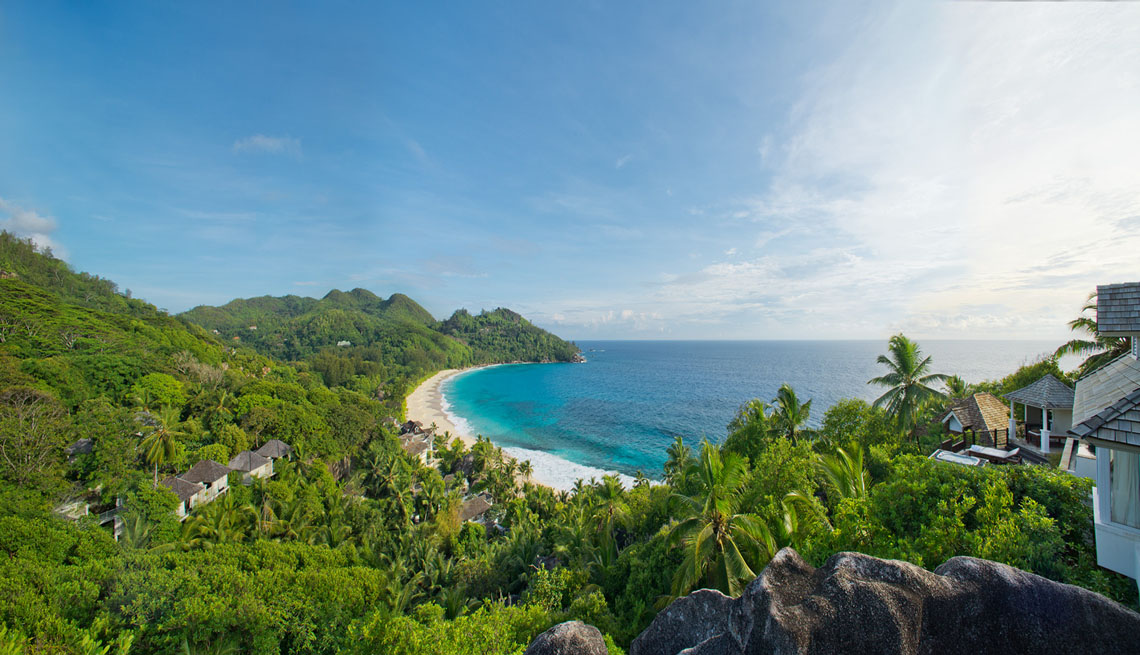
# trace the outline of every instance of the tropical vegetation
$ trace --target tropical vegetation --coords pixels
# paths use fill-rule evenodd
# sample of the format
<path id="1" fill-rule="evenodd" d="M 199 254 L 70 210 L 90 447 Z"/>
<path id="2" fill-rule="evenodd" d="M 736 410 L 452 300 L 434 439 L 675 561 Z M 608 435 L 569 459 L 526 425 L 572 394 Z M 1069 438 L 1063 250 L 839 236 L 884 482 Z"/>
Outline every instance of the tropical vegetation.
<path id="1" fill-rule="evenodd" d="M 705 585 L 738 594 L 780 548 L 791 545 L 816 565 L 845 549 L 932 566 L 959 554 L 992 558 L 1135 605 L 1134 583 L 1095 566 L 1088 481 L 1043 467 L 967 469 L 932 462 L 924 456 L 939 439 L 930 359 L 901 334 L 888 344 L 890 399 L 876 405 L 848 399 L 817 413 L 788 386 L 771 401 L 747 400 L 721 438 L 695 442 L 676 437 L 663 470 L 628 486 L 612 475 L 559 491 L 527 482 L 527 469 L 484 438 L 470 446 L 440 434 L 429 465 L 405 453 L 396 434 L 404 394 L 416 381 L 443 367 L 493 359 L 560 359 L 565 351 L 553 341 L 527 340 L 532 327 L 501 311 L 436 323 L 398 295 L 385 300 L 355 292 L 316 299 L 257 299 L 173 317 L 4 233 L 0 238 L 0 552 L 0 653 L 521 653 L 534 636 L 562 620 L 581 619 L 603 630 L 611 653 L 620 653 L 670 599 Z M 292 461 L 277 460 L 274 477 L 244 485 L 235 472 L 228 492 L 179 521 L 174 511 L 179 501 L 159 480 L 204 459 L 220 460 L 276 438 L 294 446 Z M 977 388 L 999 390 L 1056 367 L 1049 359 Z M 482 522 L 463 521 L 464 498 L 483 493 L 494 500 Z M 92 515 L 68 521 L 54 510 L 76 497 L 92 505 Z M 118 541 L 97 511 L 121 503 Z M 90 449 L 64 449 L 90 439 Z M 351 322 L 357 333 L 337 332 Z"/>

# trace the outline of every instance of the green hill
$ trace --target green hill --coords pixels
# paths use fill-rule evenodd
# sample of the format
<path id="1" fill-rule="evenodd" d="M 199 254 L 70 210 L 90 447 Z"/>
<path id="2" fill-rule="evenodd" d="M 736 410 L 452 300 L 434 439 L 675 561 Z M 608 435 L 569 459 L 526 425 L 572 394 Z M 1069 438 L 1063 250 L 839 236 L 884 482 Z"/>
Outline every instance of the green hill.
<path id="1" fill-rule="evenodd" d="M 220 307 L 198 306 L 180 316 L 214 334 L 227 343 L 246 345 L 265 355 L 288 361 L 308 361 L 330 387 L 354 382 L 360 388 L 381 386 L 395 379 L 413 380 L 428 371 L 479 364 L 523 361 L 536 362 L 573 362 L 578 347 L 536 326 L 511 310 L 503 309 L 473 315 L 461 309 L 441 324 L 409 296 L 397 293 L 385 299 L 359 287 L 348 292 L 333 289 L 320 300 L 295 296 L 237 299 Z"/>

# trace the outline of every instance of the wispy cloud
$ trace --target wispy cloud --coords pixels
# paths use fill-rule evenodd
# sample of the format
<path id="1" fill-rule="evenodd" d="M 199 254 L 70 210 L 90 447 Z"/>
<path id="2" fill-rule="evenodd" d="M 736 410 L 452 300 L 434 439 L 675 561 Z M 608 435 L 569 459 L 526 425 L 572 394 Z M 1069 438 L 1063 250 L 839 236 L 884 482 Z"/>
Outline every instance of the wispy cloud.
<path id="1" fill-rule="evenodd" d="M 620 157 L 616 160 L 614 165 L 616 169 L 620 169 L 626 166 L 632 159 L 632 154 L 627 154 Z"/>
<path id="2" fill-rule="evenodd" d="M 58 226 L 56 220 L 49 216 L 45 216 L 33 210 L 25 209 L 0 197 L 0 230 L 4 230 L 23 238 L 31 239 L 34 244 L 41 249 L 50 248 L 55 256 L 65 259 L 69 253 L 52 237 Z"/>
<path id="3" fill-rule="evenodd" d="M 233 152 L 241 154 L 256 153 L 262 153 L 278 155 L 285 155 L 297 158 L 302 157 L 302 148 L 300 139 L 287 136 L 269 136 L 261 134 L 256 134 L 234 141 L 232 148 Z"/>

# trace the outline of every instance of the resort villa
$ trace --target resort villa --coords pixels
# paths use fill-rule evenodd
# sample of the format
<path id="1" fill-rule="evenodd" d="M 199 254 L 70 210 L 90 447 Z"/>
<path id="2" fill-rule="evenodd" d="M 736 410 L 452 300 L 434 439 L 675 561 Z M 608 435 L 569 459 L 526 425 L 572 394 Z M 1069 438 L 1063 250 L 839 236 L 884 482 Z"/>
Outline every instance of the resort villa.
<path id="1" fill-rule="evenodd" d="M 249 484 L 255 478 L 269 478 L 273 473 L 273 460 L 247 450 L 236 454 L 228 463 L 229 469 L 243 473 L 243 484 Z"/>
<path id="2" fill-rule="evenodd" d="M 1129 337 L 1131 342 L 1130 352 L 1079 380 L 1076 387 L 1071 433 L 1090 444 L 1095 450 L 1096 463 L 1095 486 L 1093 490 L 1094 525 L 1098 565 L 1136 579 L 1140 573 L 1140 349 L 1137 344 L 1140 333 L 1140 282 L 1097 286 L 1097 326 L 1099 335 L 1107 337 Z"/>
<path id="3" fill-rule="evenodd" d="M 287 444 L 278 440 L 270 440 L 255 452 L 243 451 L 231 458 L 228 466 L 212 460 L 200 460 L 185 473 L 180 475 L 169 476 L 161 482 L 178 497 L 180 502 L 176 512 L 180 520 L 185 519 L 195 507 L 212 501 L 228 490 L 230 473 L 236 471 L 243 474 L 243 483 L 249 485 L 254 478 L 267 478 L 273 475 L 274 460 L 281 458 L 291 458 L 292 448 Z"/>
<path id="4" fill-rule="evenodd" d="M 1004 447 L 1006 443 L 1007 421 L 1009 414 L 1003 402 L 995 396 L 987 392 L 982 392 L 965 399 L 954 402 L 944 415 L 942 421 L 948 432 L 956 435 L 969 436 L 972 443 L 985 446 Z"/>

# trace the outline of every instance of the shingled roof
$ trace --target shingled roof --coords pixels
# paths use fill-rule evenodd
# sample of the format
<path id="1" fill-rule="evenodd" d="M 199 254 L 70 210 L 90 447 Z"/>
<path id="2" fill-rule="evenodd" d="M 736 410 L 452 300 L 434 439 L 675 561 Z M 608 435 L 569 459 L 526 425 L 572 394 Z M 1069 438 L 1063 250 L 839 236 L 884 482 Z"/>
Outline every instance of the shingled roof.
<path id="1" fill-rule="evenodd" d="M 229 474 L 231 468 L 212 460 L 205 459 L 199 461 L 186 473 L 180 476 L 181 479 L 191 482 L 213 483 Z"/>
<path id="2" fill-rule="evenodd" d="M 1140 282 L 1118 284 L 1097 285 L 1097 329 L 1100 336 L 1128 336 L 1132 334 L 1140 334 Z"/>
<path id="3" fill-rule="evenodd" d="M 246 472 L 251 472 L 269 464 L 272 461 L 267 458 L 247 450 L 239 453 L 229 460 L 229 468 L 239 471 Z"/>
<path id="4" fill-rule="evenodd" d="M 1140 387 L 1133 392 L 1072 428 L 1070 432 L 1082 438 L 1091 437 L 1107 441 L 1140 446 Z"/>
<path id="5" fill-rule="evenodd" d="M 1125 354 L 1078 381 L 1075 397 L 1073 419 L 1074 426 L 1083 422 L 1127 396 L 1140 387 L 1140 362 L 1129 354 Z"/>
<path id="6" fill-rule="evenodd" d="M 464 502 L 460 512 L 460 521 L 469 521 L 478 518 L 487 512 L 493 505 L 481 496 L 476 496 Z"/>
<path id="7" fill-rule="evenodd" d="M 180 500 L 181 502 L 185 502 L 205 488 L 205 485 L 199 482 L 191 482 L 175 476 L 168 476 L 161 483 L 171 489 Z"/>
<path id="8" fill-rule="evenodd" d="M 946 414 L 953 413 L 965 429 L 969 429 L 982 436 L 994 439 L 994 432 L 1001 430 L 1007 430 L 1009 418 L 1008 406 L 995 396 L 987 392 L 980 392 L 964 400 L 957 401 Z"/>
<path id="9" fill-rule="evenodd" d="M 1004 394 L 1003 397 L 1009 400 L 1033 407 L 1049 409 L 1073 409 L 1075 394 L 1074 390 L 1066 385 L 1051 374 L 1047 374 L 1035 382 L 1021 389 Z"/>
<path id="10" fill-rule="evenodd" d="M 288 457 L 292 452 L 293 448 L 281 440 L 273 439 L 266 442 L 265 444 L 255 451 L 255 453 L 264 457 L 273 458 Z"/>

